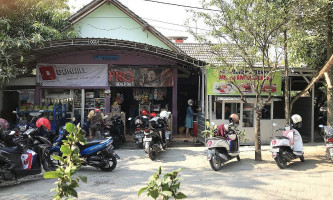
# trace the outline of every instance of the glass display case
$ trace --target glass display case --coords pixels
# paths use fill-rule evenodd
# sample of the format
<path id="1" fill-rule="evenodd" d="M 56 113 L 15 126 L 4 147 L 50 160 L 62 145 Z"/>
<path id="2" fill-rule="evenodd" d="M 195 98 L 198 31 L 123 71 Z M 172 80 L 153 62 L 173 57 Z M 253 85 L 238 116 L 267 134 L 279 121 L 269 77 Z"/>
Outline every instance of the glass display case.
<path id="1" fill-rule="evenodd" d="M 242 124 L 243 122 L 242 126 L 245 127 L 253 127 L 254 117 L 254 109 L 253 104 L 249 103 L 243 103 L 243 113 Z"/>

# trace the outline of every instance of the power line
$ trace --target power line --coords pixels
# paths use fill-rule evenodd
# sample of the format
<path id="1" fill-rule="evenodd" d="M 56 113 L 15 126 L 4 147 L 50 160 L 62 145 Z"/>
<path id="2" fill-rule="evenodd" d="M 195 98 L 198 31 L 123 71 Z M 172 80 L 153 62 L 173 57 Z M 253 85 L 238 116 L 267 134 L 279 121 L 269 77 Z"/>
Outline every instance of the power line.
<path id="1" fill-rule="evenodd" d="M 163 2 L 152 0 L 142 0 L 145 1 L 150 2 L 163 4 L 176 6 L 189 8 L 202 10 L 213 11 L 220 12 L 220 10 L 211 9 L 207 8 L 203 8 L 190 6 L 178 4 Z"/>

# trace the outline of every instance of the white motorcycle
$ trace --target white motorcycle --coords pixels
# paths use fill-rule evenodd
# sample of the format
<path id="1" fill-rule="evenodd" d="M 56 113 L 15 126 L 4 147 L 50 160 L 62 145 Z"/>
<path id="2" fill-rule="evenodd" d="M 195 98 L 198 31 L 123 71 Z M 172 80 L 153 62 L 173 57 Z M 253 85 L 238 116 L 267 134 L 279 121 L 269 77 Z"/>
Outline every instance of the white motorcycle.
<path id="1" fill-rule="evenodd" d="M 282 131 L 282 136 L 275 136 L 272 140 L 270 144 L 271 148 L 272 156 L 275 160 L 277 165 L 280 169 L 284 169 L 287 167 L 287 163 L 291 161 L 292 160 L 299 158 L 302 162 L 304 162 L 304 158 L 303 145 L 302 138 L 299 132 L 291 126 L 288 125 L 284 127 L 277 130 L 278 131 Z M 276 126 L 276 123 L 272 125 Z"/>
<path id="2" fill-rule="evenodd" d="M 224 136 L 209 137 L 206 139 L 207 153 L 207 159 L 210 163 L 211 168 L 216 171 L 221 170 L 222 167 L 224 163 L 236 157 L 239 162 L 240 160 L 239 152 L 240 154 L 239 148 L 240 144 L 239 143 L 239 136 L 238 136 L 236 131 L 235 130 L 232 126 L 228 126 L 224 129 L 226 129 L 226 135 Z"/>

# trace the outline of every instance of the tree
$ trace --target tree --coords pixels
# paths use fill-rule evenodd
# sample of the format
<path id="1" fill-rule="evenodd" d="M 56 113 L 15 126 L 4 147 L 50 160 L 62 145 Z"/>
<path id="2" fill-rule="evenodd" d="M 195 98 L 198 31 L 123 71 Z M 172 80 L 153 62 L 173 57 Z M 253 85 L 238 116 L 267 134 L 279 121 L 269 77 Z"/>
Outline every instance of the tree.
<path id="1" fill-rule="evenodd" d="M 210 44 L 212 53 L 216 54 L 216 59 L 222 64 L 216 67 L 218 71 L 224 71 L 226 76 L 225 80 L 236 88 L 240 94 L 243 102 L 247 103 L 249 97 L 235 80 L 235 73 L 242 73 L 248 81 L 254 92 L 255 101 L 254 106 L 255 116 L 255 160 L 261 161 L 260 117 L 262 109 L 271 100 L 272 90 L 265 91 L 266 87 L 273 89 L 272 81 L 276 73 L 278 60 L 272 55 L 272 51 L 278 44 L 278 39 L 284 24 L 285 24 L 284 13 L 273 1 L 259 0 L 244 0 L 218 1 L 212 0 L 208 1 L 202 0 L 203 8 L 217 8 L 218 12 L 193 12 L 194 16 L 193 20 L 203 19 L 204 23 L 210 27 L 211 31 L 205 35 L 196 35 L 194 30 L 189 30 L 200 42 Z M 216 45 L 212 45 L 209 36 L 218 41 Z M 234 59 L 239 57 L 239 61 Z"/>
<path id="2" fill-rule="evenodd" d="M 331 0 L 315 0 L 293 1 L 283 0 L 284 4 L 289 4 L 287 16 L 289 20 L 287 25 L 288 33 L 288 40 L 284 40 L 290 46 L 289 50 L 285 52 L 285 54 L 290 53 L 290 63 L 295 67 L 305 67 L 316 69 L 320 72 L 309 84 L 306 88 L 293 98 L 290 104 L 290 108 L 286 114 L 286 119 L 288 119 L 294 102 L 309 89 L 309 86 L 314 84 L 314 80 L 318 81 L 322 74 L 320 73 L 325 73 L 325 76 L 327 84 L 327 95 L 328 117 L 328 122 L 333 122 L 333 107 L 331 107 L 332 96 L 331 81 L 333 74 L 329 71 L 331 66 L 327 65 L 332 54 L 332 13 L 333 5 Z M 320 69 L 325 65 L 324 70 Z"/>
<path id="3" fill-rule="evenodd" d="M 0 0 L 0 89 L 9 80 L 19 75 L 30 73 L 35 66 L 27 66 L 23 64 L 24 58 L 24 54 L 28 53 L 32 45 L 43 45 L 43 42 L 50 40 L 68 38 L 77 36 L 73 29 L 68 27 L 67 19 L 70 15 L 69 8 L 66 4 L 68 0 Z"/>

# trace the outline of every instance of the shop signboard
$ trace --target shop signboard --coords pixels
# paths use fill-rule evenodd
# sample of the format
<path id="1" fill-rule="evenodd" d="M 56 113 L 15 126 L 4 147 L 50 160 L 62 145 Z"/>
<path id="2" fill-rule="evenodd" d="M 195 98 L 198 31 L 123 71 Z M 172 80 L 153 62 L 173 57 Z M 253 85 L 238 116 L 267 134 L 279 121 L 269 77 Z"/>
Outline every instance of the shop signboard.
<path id="1" fill-rule="evenodd" d="M 227 77 L 230 77 L 229 75 L 227 76 L 226 73 L 232 73 L 232 78 L 235 79 L 238 88 L 240 88 L 244 95 L 254 95 L 255 93 L 254 88 L 251 87 L 251 79 L 255 78 L 259 78 L 261 82 L 265 79 L 265 74 L 269 73 L 266 70 L 264 74 L 261 69 L 256 71 L 259 76 L 252 76 L 248 75 L 243 71 L 235 71 L 229 72 L 220 71 L 219 73 L 213 68 L 207 68 L 207 91 L 208 95 L 240 95 L 238 89 L 227 81 Z M 270 90 L 273 97 L 274 96 L 282 96 L 281 87 L 282 76 L 281 71 L 277 71 L 274 76 L 271 85 L 269 84 L 269 80 L 265 80 L 264 85 L 262 89 L 262 95 L 268 95 Z"/>
<path id="2" fill-rule="evenodd" d="M 41 86 L 49 86 L 70 87 L 74 87 L 95 86 L 99 86 L 103 87 L 108 86 L 107 79 L 107 72 L 108 66 L 105 64 L 41 64 L 37 66 L 37 83 L 41 84 Z"/>
<path id="3" fill-rule="evenodd" d="M 108 80 L 110 86 L 131 87 L 171 87 L 174 85 L 173 68 L 167 68 L 157 67 L 151 68 L 131 67 L 109 67 Z"/>

